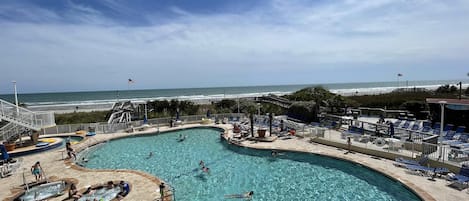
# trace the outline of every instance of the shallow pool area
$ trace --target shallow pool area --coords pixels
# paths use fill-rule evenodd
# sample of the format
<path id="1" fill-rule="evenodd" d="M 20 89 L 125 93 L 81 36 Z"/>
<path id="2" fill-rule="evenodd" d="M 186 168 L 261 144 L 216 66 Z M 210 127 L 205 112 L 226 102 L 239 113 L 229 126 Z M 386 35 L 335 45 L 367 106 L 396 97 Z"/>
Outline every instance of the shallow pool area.
<path id="1" fill-rule="evenodd" d="M 102 188 L 94 190 L 95 191 L 91 194 L 86 194 L 79 198 L 78 201 L 95 200 L 109 201 L 115 198 L 120 191 L 120 189 L 119 187 L 115 187 L 110 189 L 103 187 Z"/>
<path id="2" fill-rule="evenodd" d="M 420 200 L 415 194 L 400 183 L 368 168 L 349 162 L 307 153 L 284 152 L 276 158 L 272 157 L 270 151 L 249 149 L 226 144 L 224 141 L 220 141 L 219 130 L 206 128 L 183 130 L 156 135 L 150 135 L 113 140 L 88 153 L 88 162 L 84 164 L 87 168 L 104 169 L 131 169 L 144 171 L 163 179 L 174 189 L 176 200 L 210 200 L 217 201 L 225 199 L 225 195 L 238 194 L 254 190 L 253 200 L 379 200 Z M 201 159 L 210 170 L 204 173 L 199 165 Z M 182 142 L 178 141 L 180 135 L 188 137 Z"/>
<path id="3" fill-rule="evenodd" d="M 16 199 L 14 200 L 23 201 L 29 201 L 44 200 L 51 197 L 63 194 L 64 189 L 65 191 L 66 183 L 62 181 L 58 181 L 58 182 L 47 183 L 35 186 L 28 189 L 23 195 Z"/>

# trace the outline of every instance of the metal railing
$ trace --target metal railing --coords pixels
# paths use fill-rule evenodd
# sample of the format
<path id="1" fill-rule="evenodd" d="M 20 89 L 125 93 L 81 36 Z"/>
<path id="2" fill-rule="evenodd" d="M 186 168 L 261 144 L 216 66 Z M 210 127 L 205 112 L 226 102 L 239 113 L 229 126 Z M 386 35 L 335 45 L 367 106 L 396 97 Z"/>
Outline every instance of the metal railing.
<path id="1" fill-rule="evenodd" d="M 351 137 L 352 139 L 351 145 L 366 150 L 367 154 L 374 154 L 379 155 L 378 151 L 393 154 L 397 157 L 406 156 L 406 157 L 415 158 L 418 156 L 425 155 L 431 160 L 450 165 L 460 167 L 464 164 L 469 164 L 469 149 L 459 149 L 451 147 L 448 145 L 428 143 L 420 141 L 409 141 L 405 139 L 400 139 L 381 137 L 366 135 L 349 135 L 343 132 L 339 136 L 334 136 L 334 132 L 327 131 L 324 135 L 315 135 L 315 137 L 324 139 L 324 140 L 341 144 L 345 148 L 347 144 L 347 137 Z"/>
<path id="2" fill-rule="evenodd" d="M 1 133 L 2 140 L 9 140 L 13 138 L 14 140 L 18 139 L 14 137 L 20 137 L 20 135 L 28 131 L 29 131 L 29 129 L 18 125 L 14 123 L 10 122 L 8 124 L 1 128 L 0 129 L 0 135 Z"/>
<path id="3" fill-rule="evenodd" d="M 39 130 L 44 127 L 53 126 L 55 125 L 55 120 L 53 112 L 33 112 L 25 108 L 19 107 L 13 104 L 6 101 L 0 99 L 0 118 L 13 123 L 35 130 Z"/>
<path id="4" fill-rule="evenodd" d="M 13 104 L 6 101 L 0 99 L 0 119 L 8 121 L 9 123 L 0 129 L 2 136 L 2 140 L 9 140 L 13 138 L 17 137 L 23 133 L 26 129 L 39 130 L 43 128 L 51 126 L 55 126 L 55 118 L 53 112 L 33 112 L 25 108 L 19 107 Z"/>
<path id="5" fill-rule="evenodd" d="M 105 122 L 95 123 L 71 124 L 62 125 L 58 125 L 42 129 L 42 134 L 54 134 L 69 133 L 73 133 L 80 130 L 87 130 L 90 128 L 94 128 L 96 133 L 111 133 L 124 130 L 133 127 L 138 127 L 144 124 L 144 120 L 139 120 L 128 123 L 123 123 L 109 124 Z M 206 115 L 191 115 L 189 116 L 182 116 L 178 119 L 184 124 L 195 123 L 201 122 L 202 118 L 207 118 Z M 156 118 L 147 120 L 147 124 L 159 126 L 168 126 L 171 120 L 175 120 L 174 118 L 168 117 L 166 118 Z M 210 118 L 213 119 L 220 119 L 234 117 L 238 118 L 246 116 L 244 114 L 232 113 L 227 113 L 223 114 L 212 114 Z"/>

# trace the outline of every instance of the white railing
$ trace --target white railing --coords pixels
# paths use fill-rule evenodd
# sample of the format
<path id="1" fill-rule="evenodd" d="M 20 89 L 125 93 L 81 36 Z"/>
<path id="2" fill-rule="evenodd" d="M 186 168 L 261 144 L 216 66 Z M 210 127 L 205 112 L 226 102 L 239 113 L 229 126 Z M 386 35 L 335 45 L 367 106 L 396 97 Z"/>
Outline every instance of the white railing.
<path id="1" fill-rule="evenodd" d="M 10 122 L 4 126 L 0 128 L 0 133 L 2 137 L 2 140 L 6 140 L 10 138 L 10 137 L 16 133 L 17 133 L 17 128 L 19 127 L 15 124 Z"/>
<path id="2" fill-rule="evenodd" d="M 25 108 L 19 107 L 13 104 L 6 101 L 0 99 L 0 118 L 13 123 L 35 130 L 39 130 L 45 127 L 55 126 L 55 120 L 53 112 L 33 112 Z"/>

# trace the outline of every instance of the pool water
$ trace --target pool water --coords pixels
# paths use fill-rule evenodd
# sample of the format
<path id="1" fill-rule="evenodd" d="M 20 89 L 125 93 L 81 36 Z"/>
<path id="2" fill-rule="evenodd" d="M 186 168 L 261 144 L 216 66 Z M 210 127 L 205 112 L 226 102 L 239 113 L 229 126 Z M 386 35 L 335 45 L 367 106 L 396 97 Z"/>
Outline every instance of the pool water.
<path id="1" fill-rule="evenodd" d="M 161 178 L 167 182 L 175 189 L 176 200 L 186 200 L 217 201 L 224 200 L 226 195 L 243 193 L 254 190 L 253 200 L 277 201 L 294 200 L 302 201 L 307 200 L 403 200 L 407 201 L 420 200 L 417 196 L 400 183 L 374 171 L 356 164 L 323 156 L 305 153 L 285 152 L 274 159 L 268 150 L 259 150 L 237 147 L 220 140 L 219 130 L 206 128 L 181 130 L 158 135 L 143 136 L 114 140 L 88 154 L 88 162 L 84 165 L 89 168 L 104 169 L 131 169 L 144 171 Z M 199 160 L 203 160 L 209 169 L 209 173 L 203 172 L 199 165 Z M 179 135 L 187 135 L 186 141 L 178 142 Z M 151 158 L 149 152 L 153 152 Z"/>
<path id="2" fill-rule="evenodd" d="M 84 138 L 80 136 L 67 136 L 65 137 L 61 137 L 64 141 L 63 145 L 64 147 L 66 143 L 64 143 L 68 141 L 71 142 L 73 144 L 75 144 L 83 140 L 84 140 Z"/>
<path id="3" fill-rule="evenodd" d="M 100 200 L 111 200 L 117 196 L 117 195 L 120 191 L 120 187 L 116 187 L 109 189 L 108 189 L 104 187 L 94 191 L 94 193 L 90 194 L 83 195 L 78 201 L 95 200 L 93 199 Z"/>

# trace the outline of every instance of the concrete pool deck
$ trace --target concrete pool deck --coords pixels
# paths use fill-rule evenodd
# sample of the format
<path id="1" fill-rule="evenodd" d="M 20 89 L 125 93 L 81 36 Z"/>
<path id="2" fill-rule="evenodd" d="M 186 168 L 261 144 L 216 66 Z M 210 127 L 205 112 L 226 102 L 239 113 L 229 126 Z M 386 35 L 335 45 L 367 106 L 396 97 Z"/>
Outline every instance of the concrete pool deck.
<path id="1" fill-rule="evenodd" d="M 0 199 L 5 200 L 12 195 L 10 190 L 18 187 L 23 184 L 23 172 L 28 183 L 35 180 L 30 171 L 31 166 L 37 161 L 40 161 L 47 177 L 64 178 L 73 178 L 78 181 L 77 188 L 82 189 L 89 185 L 103 184 L 109 181 L 124 180 L 128 182 L 132 185 L 131 191 L 124 200 L 155 200 L 160 197 L 157 191 L 160 180 L 154 176 L 141 171 L 127 170 L 96 170 L 83 168 L 74 164 L 70 161 L 66 161 L 62 160 L 63 149 L 56 149 L 22 157 L 22 161 L 19 167 L 12 176 L 0 179 L 2 184 L 0 187 Z M 303 138 L 293 137 L 289 139 L 280 138 L 272 142 L 242 141 L 239 145 L 253 148 L 262 149 L 272 149 L 297 151 L 314 153 L 352 161 L 369 167 L 397 179 L 414 190 L 425 200 L 452 201 L 467 200 L 469 197 L 468 190 L 459 191 L 447 186 L 447 181 L 441 178 L 437 178 L 436 181 L 429 181 L 427 177 L 410 174 L 403 168 L 393 166 L 394 161 L 358 153 L 350 154 L 344 154 L 345 150 L 334 147 L 309 142 L 309 138 Z M 113 139 L 143 134 L 151 134 L 157 132 L 157 128 L 150 128 L 146 130 L 132 133 L 99 134 L 95 136 L 87 138 L 80 143 L 73 146 L 76 151 L 84 149 L 94 144 L 107 141 Z M 193 124 L 171 128 L 167 127 L 158 128 L 160 132 L 189 128 L 211 126 L 225 129 L 227 138 L 232 136 L 232 126 L 228 124 L 218 125 L 213 124 L 207 125 Z M 52 198 L 47 200 L 64 200 L 68 195 L 67 193 L 59 197 Z M 338 136 L 341 134 L 337 131 L 331 130 L 331 133 L 337 132 Z"/>

